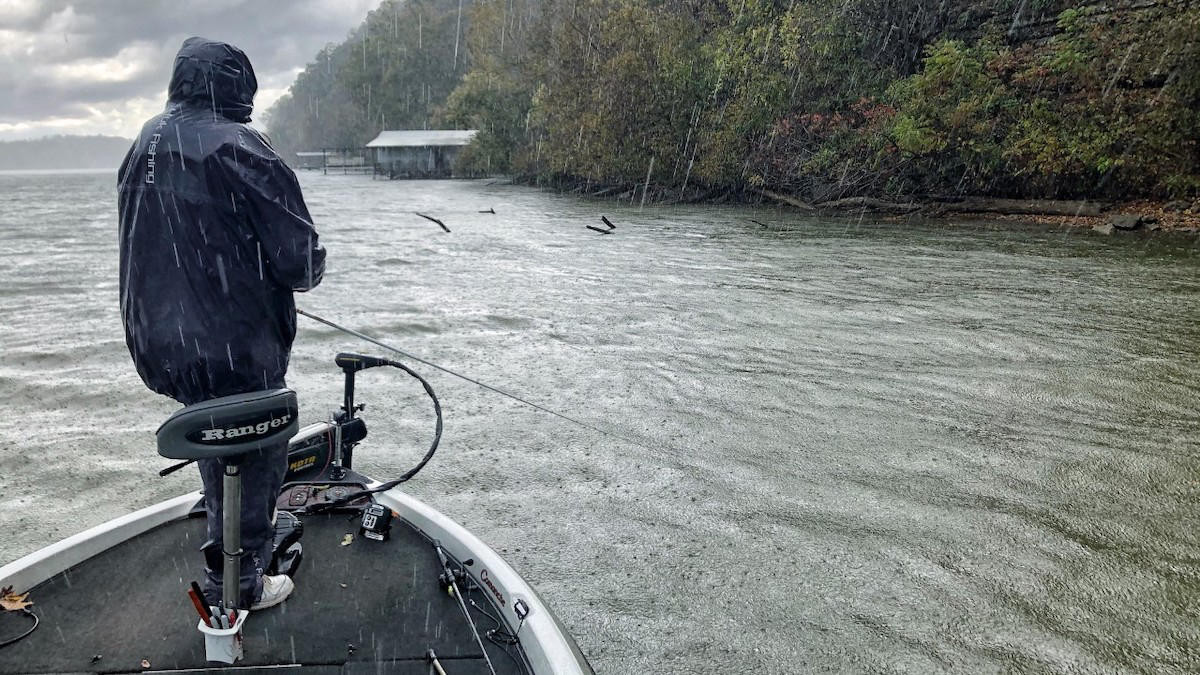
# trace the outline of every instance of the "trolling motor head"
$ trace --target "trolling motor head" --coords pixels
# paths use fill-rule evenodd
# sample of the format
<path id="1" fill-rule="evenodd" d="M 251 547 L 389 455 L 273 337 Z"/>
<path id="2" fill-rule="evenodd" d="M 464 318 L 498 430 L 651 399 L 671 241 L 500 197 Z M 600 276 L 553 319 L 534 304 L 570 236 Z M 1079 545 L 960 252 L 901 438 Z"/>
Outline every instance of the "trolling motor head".
<path id="1" fill-rule="evenodd" d="M 347 372 L 353 372 L 379 366 L 387 365 L 391 365 L 390 360 L 358 354 L 346 353 L 339 353 L 335 358 L 335 364 Z"/>
<path id="2" fill-rule="evenodd" d="M 354 406 L 354 386 L 355 372 L 379 366 L 392 365 L 392 362 L 382 358 L 350 353 L 339 353 L 335 358 L 335 364 L 341 368 L 345 375 L 344 400 L 342 412 L 337 418 L 340 423 L 354 418 L 356 412 L 366 407 L 362 405 Z"/>

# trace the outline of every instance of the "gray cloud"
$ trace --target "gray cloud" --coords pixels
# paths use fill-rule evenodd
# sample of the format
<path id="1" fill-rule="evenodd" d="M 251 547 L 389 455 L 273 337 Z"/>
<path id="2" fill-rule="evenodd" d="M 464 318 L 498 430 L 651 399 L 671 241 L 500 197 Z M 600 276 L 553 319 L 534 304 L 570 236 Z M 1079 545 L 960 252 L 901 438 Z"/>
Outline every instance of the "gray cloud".
<path id="1" fill-rule="evenodd" d="M 190 3 L 147 0 L 11 0 L 0 5 L 0 89 L 9 95 L 0 98 L 0 138 L 74 132 L 132 134 L 132 118 L 163 104 L 174 54 L 186 37 L 197 35 L 233 43 L 244 50 L 254 64 L 263 95 L 256 102 L 256 111 L 261 115 L 264 97 L 271 98 L 290 83 L 293 71 L 304 66 L 327 43 L 341 41 L 380 0 L 208 0 Z"/>

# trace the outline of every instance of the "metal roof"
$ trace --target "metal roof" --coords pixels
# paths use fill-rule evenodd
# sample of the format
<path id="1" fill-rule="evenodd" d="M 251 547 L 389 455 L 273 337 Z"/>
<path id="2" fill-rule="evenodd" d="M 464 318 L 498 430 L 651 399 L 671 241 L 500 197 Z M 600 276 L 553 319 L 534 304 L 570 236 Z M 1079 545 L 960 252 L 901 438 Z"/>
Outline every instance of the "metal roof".
<path id="1" fill-rule="evenodd" d="M 365 146 L 369 148 L 388 147 L 460 146 L 468 145 L 478 132 L 477 130 L 385 130 Z"/>

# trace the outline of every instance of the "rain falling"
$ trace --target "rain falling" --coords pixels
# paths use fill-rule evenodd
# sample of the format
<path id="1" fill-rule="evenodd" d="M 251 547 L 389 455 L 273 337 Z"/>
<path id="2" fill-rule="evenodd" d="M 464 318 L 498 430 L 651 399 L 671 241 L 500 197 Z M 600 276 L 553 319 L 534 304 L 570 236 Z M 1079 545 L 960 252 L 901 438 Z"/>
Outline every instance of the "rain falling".
<path id="1" fill-rule="evenodd" d="M 1199 654 L 1196 434 L 1200 433 L 1200 1 L 1186 0 L 369 0 L 233 3 L 210 7 L 14 3 L 0 11 L 8 101 L 0 103 L 1 381 L 9 422 L 0 431 L 0 673 L 201 671 L 226 666 L 443 673 L 1194 672 Z"/>

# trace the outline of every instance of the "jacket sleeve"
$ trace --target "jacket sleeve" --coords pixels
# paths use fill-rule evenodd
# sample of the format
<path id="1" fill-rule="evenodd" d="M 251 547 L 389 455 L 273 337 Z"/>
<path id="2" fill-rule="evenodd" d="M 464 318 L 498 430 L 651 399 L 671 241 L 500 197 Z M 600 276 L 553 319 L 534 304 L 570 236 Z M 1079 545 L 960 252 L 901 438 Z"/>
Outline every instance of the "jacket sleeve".
<path id="1" fill-rule="evenodd" d="M 318 285 L 323 277 L 326 252 L 320 243 L 294 173 L 260 135 L 247 128 L 239 131 L 237 143 L 221 149 L 218 156 L 229 185 L 240 197 L 237 201 L 246 212 L 245 216 L 261 242 L 271 276 L 278 285 L 296 291 L 307 291 Z"/>

